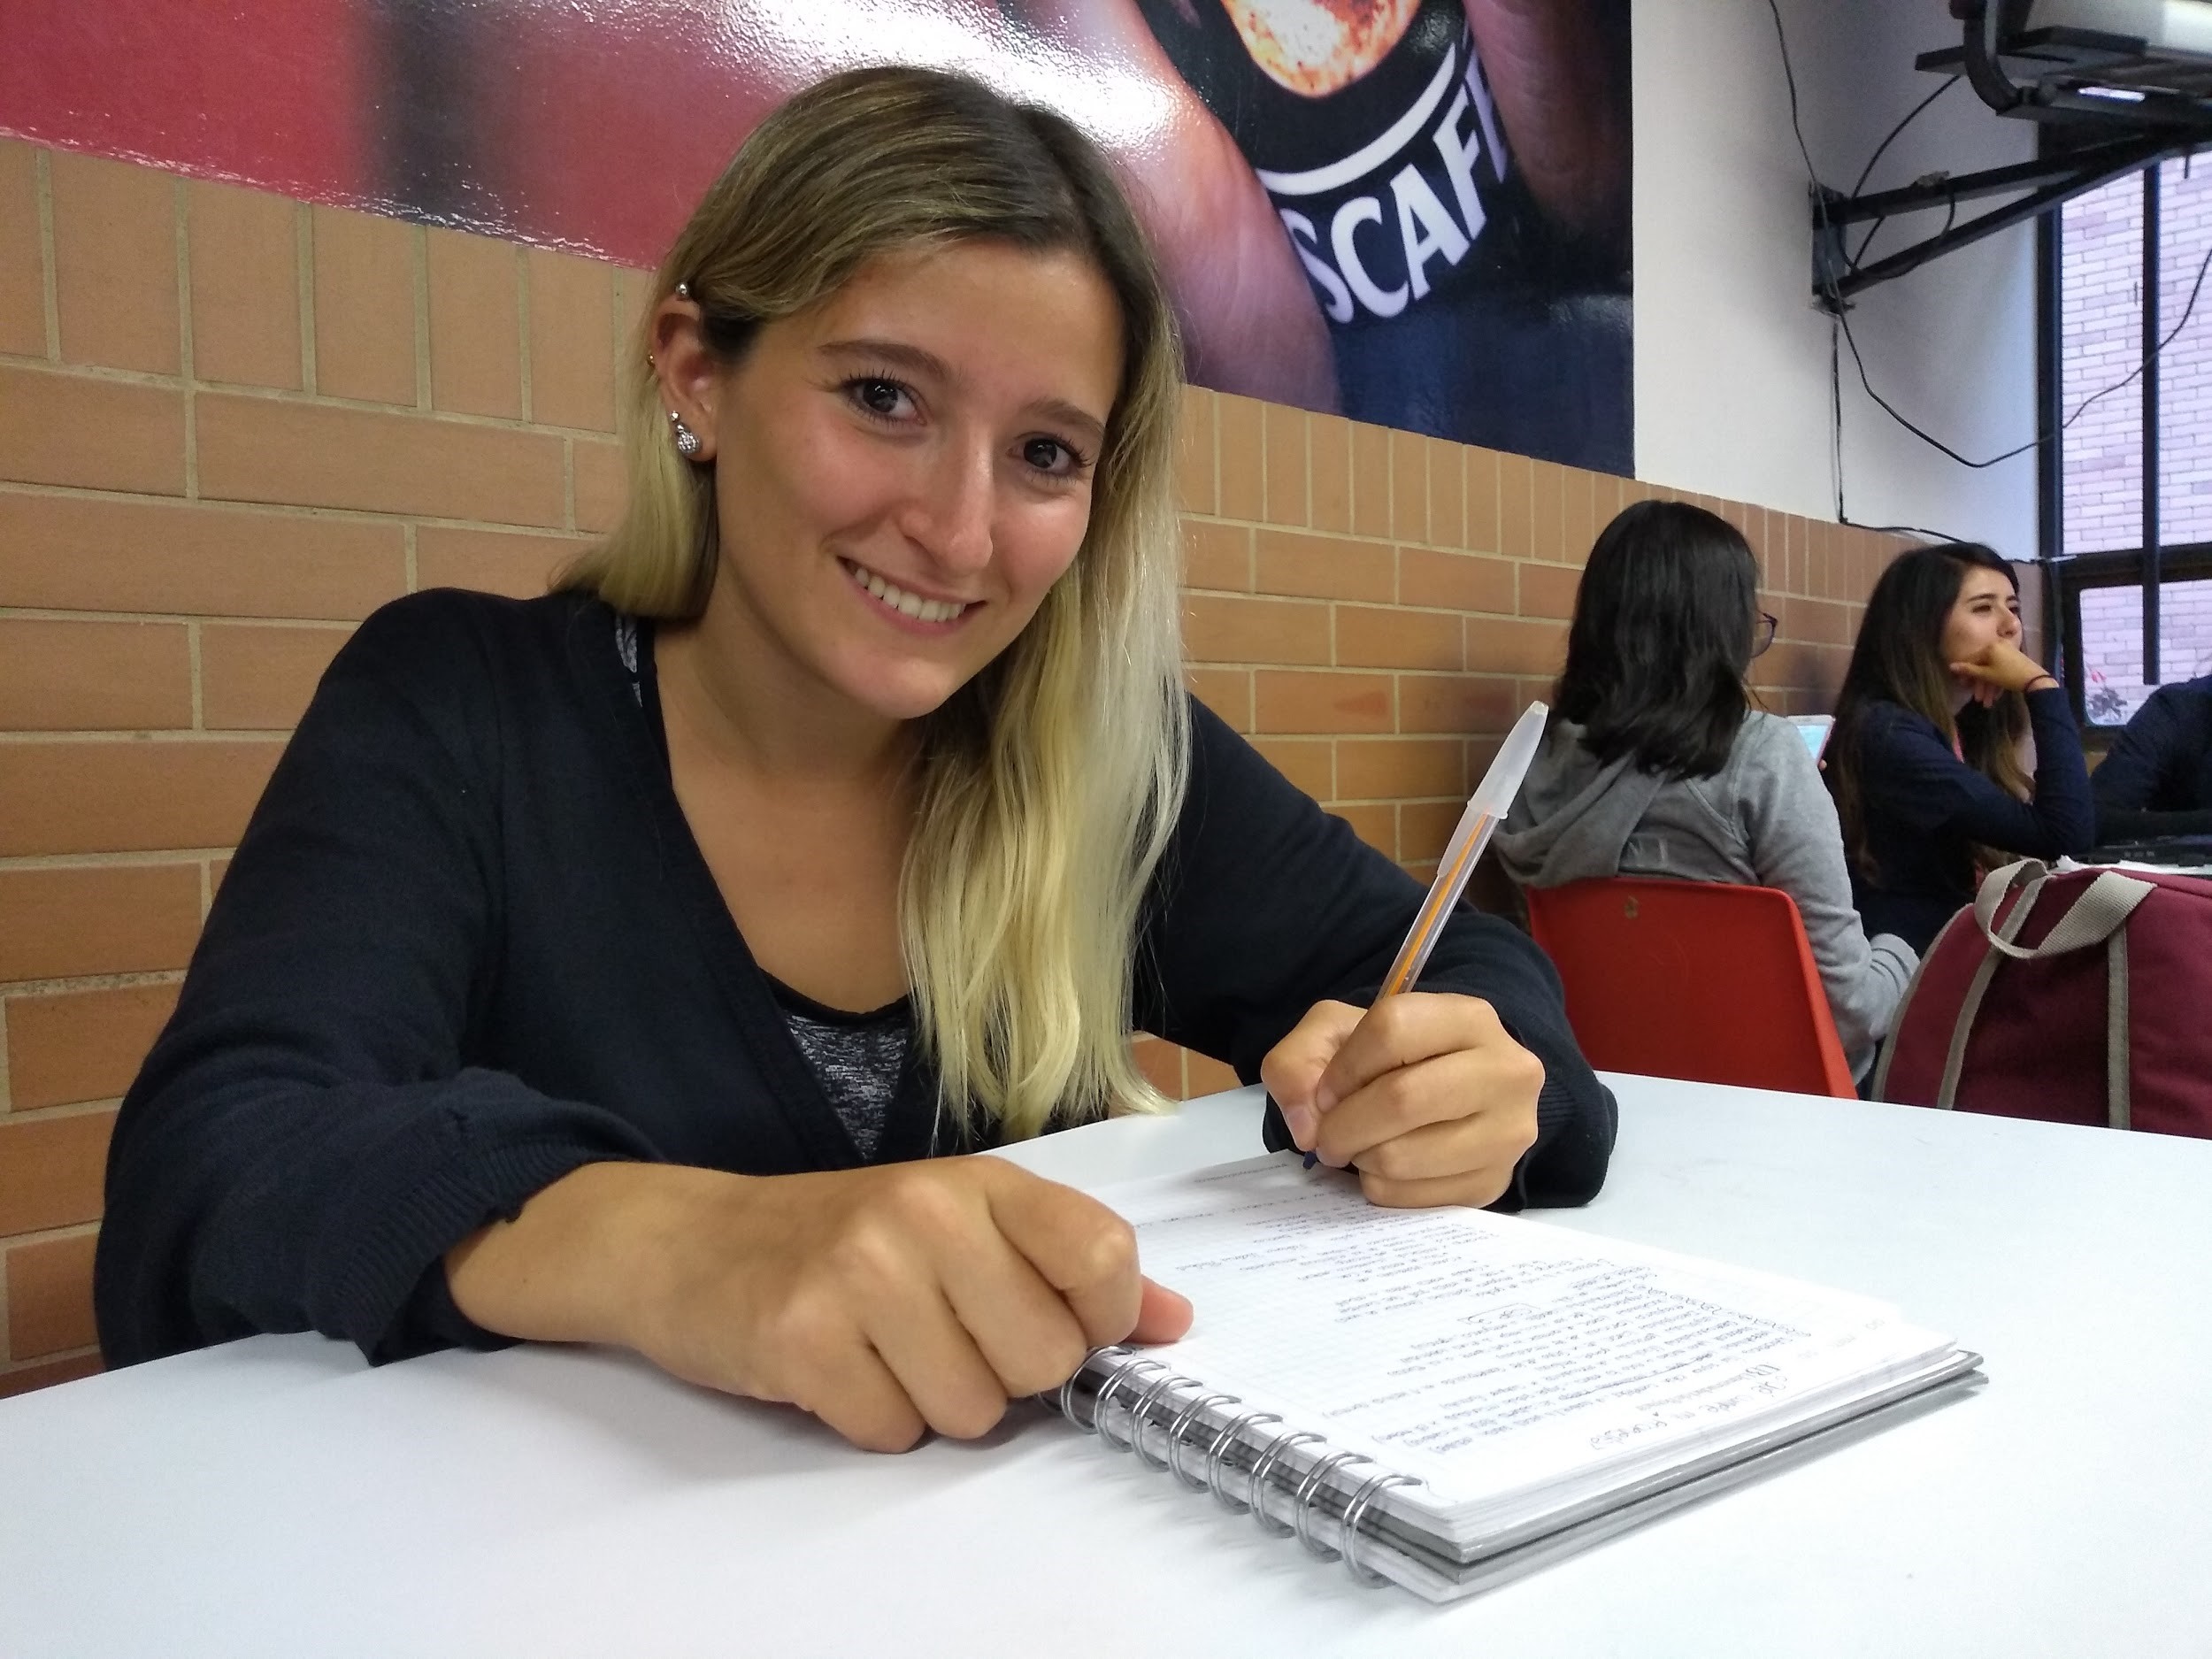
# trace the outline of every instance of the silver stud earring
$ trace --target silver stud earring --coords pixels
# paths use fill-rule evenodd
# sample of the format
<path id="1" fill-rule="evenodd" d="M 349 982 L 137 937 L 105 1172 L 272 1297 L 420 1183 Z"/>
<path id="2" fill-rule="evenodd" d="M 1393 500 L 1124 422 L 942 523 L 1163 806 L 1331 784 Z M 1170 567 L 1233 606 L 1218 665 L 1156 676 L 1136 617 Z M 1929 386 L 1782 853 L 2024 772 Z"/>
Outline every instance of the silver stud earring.
<path id="1" fill-rule="evenodd" d="M 695 458 L 702 448 L 702 442 L 697 434 L 687 426 L 677 411 L 670 411 L 667 417 L 671 424 L 673 445 L 678 453 L 686 459 Z"/>
<path id="2" fill-rule="evenodd" d="M 675 286 L 674 293 L 676 297 L 687 301 L 691 300 L 691 294 L 687 282 L 680 282 Z"/>

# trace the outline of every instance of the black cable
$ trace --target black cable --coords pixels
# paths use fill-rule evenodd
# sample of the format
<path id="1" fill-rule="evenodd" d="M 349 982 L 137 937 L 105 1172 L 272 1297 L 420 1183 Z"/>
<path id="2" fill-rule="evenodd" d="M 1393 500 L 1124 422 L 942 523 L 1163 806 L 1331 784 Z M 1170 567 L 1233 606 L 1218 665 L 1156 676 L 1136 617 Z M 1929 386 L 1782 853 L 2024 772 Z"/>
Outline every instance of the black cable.
<path id="1" fill-rule="evenodd" d="M 1849 197 L 1855 198 L 1860 195 L 1881 157 L 1899 135 L 1923 112 L 1962 79 L 1962 75 L 1955 74 L 1947 78 L 1893 127 L 1874 150 L 1851 188 Z M 1847 257 L 1847 263 L 1855 272 L 1875 235 L 1886 221 L 1886 215 L 1877 219 L 1870 227 L 1856 251 Z M 1955 211 L 1955 198 L 1951 205 Z"/>
<path id="2" fill-rule="evenodd" d="M 2092 404 L 2138 380 L 2178 335 L 2188 322 L 2212 265 L 2212 247 L 2200 263 L 2183 316 L 2137 366 L 2125 376 L 2085 398 L 2054 431 L 2039 432 L 2031 440 L 1985 460 L 1971 460 L 1908 419 L 1873 388 L 1848 320 L 1847 311 L 1832 278 L 1824 288 L 1829 308 L 1852 355 L 1863 388 L 1871 400 L 1901 426 L 1958 464 L 1977 470 L 1993 466 L 2052 442 L 2072 426 Z M 1796 85 L 1778 0 L 1767 0 L 1776 30 L 1788 94 L 1793 130 L 1810 181 L 1817 192 L 1822 187 L 1801 128 Z M 1839 522 L 1850 522 L 1842 517 L 1839 369 L 1832 335 L 1832 396 L 1834 405 Z M 1930 252 L 1909 269 L 1916 270 L 1933 252 Z M 1924 108 L 1934 94 L 1919 106 Z"/>

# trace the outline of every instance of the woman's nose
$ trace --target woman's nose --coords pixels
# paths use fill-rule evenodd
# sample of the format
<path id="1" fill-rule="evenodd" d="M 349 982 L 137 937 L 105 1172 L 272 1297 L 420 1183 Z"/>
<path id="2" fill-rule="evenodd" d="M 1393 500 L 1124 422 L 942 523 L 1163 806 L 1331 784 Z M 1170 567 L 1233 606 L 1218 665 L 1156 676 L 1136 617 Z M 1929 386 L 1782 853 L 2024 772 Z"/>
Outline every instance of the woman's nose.
<path id="1" fill-rule="evenodd" d="M 938 454 L 908 518 L 907 531 L 937 565 L 949 573 L 966 573 L 987 565 L 992 554 L 996 457 L 984 445 L 947 449 Z"/>

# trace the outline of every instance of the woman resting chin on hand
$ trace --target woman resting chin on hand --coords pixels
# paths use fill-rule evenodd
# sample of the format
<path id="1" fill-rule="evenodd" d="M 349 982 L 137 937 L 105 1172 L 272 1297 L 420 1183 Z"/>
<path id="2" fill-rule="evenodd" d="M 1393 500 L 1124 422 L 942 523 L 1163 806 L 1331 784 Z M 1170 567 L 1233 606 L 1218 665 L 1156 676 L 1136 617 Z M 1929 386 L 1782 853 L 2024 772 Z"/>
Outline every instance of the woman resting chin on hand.
<path id="1" fill-rule="evenodd" d="M 323 1330 L 380 1360 L 517 1339 L 624 1343 L 695 1383 L 808 1409 L 862 1447 L 984 1433 L 1013 1397 L 1056 1386 L 1095 1345 L 1177 1338 L 1193 1310 L 1142 1276 L 1131 1229 L 1094 1200 L 995 1159 L 948 1156 L 1160 1102 L 1131 1058 L 1138 1028 L 1282 1081 L 1313 1143 L 1388 1203 L 1584 1201 L 1603 1179 L 1612 1104 L 1575 1049 L 1548 965 L 1519 934 L 1469 914 L 1445 931 L 1425 984 L 1352 1031 L 1345 1002 L 1379 979 L 1421 895 L 1182 690 L 1172 482 L 1180 377 L 1172 319 L 1149 252 L 1098 151 L 1066 121 L 951 75 L 890 67 L 839 75 L 794 99 L 752 135 L 664 261 L 628 372 L 630 500 L 620 526 L 534 602 L 426 592 L 371 617 L 332 665 L 238 849 L 173 1018 L 125 1102 L 113 1145 L 96 1298 L 108 1356 L 122 1363 L 257 1331 Z"/>

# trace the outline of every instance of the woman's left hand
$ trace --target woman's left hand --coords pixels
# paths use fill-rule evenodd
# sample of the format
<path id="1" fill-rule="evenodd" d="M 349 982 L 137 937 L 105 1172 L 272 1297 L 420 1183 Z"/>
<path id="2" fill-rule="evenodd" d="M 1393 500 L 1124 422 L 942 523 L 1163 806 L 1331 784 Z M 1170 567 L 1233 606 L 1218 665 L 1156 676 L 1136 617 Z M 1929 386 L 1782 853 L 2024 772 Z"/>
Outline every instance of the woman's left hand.
<path id="1" fill-rule="evenodd" d="M 1334 1001 L 1319 1002 L 1263 1059 L 1260 1074 L 1298 1146 L 1333 1167 L 1356 1166 L 1368 1200 L 1388 1207 L 1485 1206 L 1506 1192 L 1517 1161 L 1537 1138 L 1536 1102 L 1546 1076 L 1542 1063 L 1508 1034 L 1489 1002 L 1463 995 L 1412 992 L 1381 1000 L 1371 1011 Z"/>

